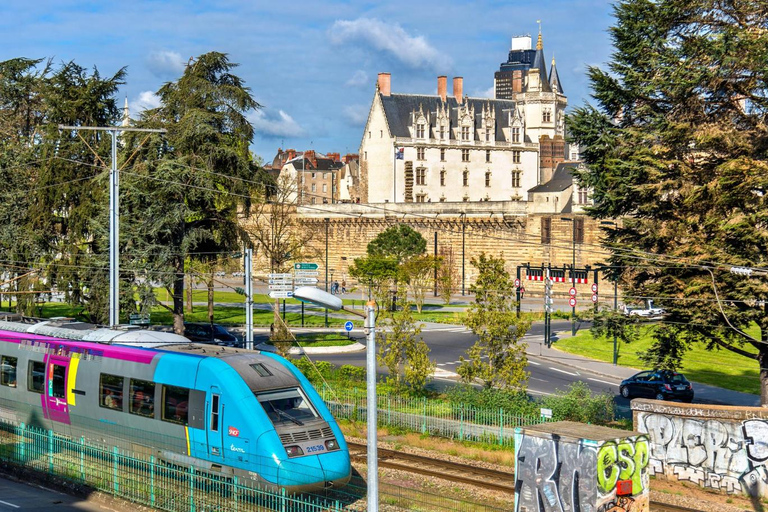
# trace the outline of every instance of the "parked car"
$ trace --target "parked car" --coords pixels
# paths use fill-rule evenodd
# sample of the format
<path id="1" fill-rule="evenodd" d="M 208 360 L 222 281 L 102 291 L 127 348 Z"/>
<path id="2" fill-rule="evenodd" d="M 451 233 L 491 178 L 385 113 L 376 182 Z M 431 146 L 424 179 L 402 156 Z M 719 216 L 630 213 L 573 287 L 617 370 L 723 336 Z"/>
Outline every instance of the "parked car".
<path id="1" fill-rule="evenodd" d="M 623 305 L 622 310 L 625 315 L 634 316 L 638 316 L 643 318 L 656 319 L 662 318 L 667 313 L 663 308 L 653 307 L 653 300 L 648 300 L 646 306 L 633 306 Z"/>
<path id="2" fill-rule="evenodd" d="M 657 400 L 680 400 L 691 403 L 694 397 L 693 387 L 683 374 L 668 370 L 652 370 L 638 373 L 631 377 L 622 381 L 620 385 L 620 394 L 626 398 L 642 397 L 653 398 Z"/>
<path id="3" fill-rule="evenodd" d="M 196 323 L 185 323 L 185 331 L 184 336 L 192 341 L 219 345 L 234 346 L 239 346 L 240 342 L 237 337 L 230 333 L 222 326 L 218 324 Z"/>

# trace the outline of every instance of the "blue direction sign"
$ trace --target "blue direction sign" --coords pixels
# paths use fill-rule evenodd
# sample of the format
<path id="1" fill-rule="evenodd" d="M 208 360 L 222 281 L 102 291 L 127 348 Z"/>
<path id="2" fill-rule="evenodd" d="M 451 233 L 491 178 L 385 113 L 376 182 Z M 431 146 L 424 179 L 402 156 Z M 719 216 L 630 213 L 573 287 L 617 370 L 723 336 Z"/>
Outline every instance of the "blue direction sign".
<path id="1" fill-rule="evenodd" d="M 348 332 L 353 330 L 353 322 L 351 321 L 347 321 L 344 326 L 346 331 Z"/>
<path id="2" fill-rule="evenodd" d="M 294 269 L 297 270 L 315 270 L 318 268 L 318 264 L 314 263 L 295 263 L 294 265 Z"/>

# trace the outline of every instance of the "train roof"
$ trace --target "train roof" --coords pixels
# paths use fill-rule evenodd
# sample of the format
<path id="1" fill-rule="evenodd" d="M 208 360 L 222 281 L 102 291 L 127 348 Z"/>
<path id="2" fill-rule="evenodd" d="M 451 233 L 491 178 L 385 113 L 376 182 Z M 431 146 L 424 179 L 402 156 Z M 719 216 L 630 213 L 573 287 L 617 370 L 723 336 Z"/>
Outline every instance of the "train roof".
<path id="1" fill-rule="evenodd" d="M 0 313 L 0 329 L 9 331 L 46 336 L 76 341 L 84 341 L 107 344 L 118 344 L 146 348 L 157 348 L 175 344 L 189 344 L 190 340 L 174 333 L 141 329 L 134 326 L 120 326 L 114 329 L 88 323 L 74 321 L 68 318 L 42 319 L 33 319 L 16 314 Z"/>
<path id="2" fill-rule="evenodd" d="M 217 358 L 229 365 L 242 377 L 252 391 L 258 392 L 297 386 L 297 379 L 291 371 L 284 363 L 282 359 L 263 352 L 229 347 L 193 343 L 185 345 L 175 345 L 161 348 L 164 351 Z"/>

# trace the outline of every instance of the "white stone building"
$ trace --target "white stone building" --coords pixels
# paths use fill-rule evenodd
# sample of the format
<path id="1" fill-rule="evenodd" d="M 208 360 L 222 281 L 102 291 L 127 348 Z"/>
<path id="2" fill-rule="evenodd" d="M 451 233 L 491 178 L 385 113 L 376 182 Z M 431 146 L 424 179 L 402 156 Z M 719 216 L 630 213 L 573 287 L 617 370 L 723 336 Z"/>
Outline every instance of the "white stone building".
<path id="1" fill-rule="evenodd" d="M 454 78 L 452 96 L 447 95 L 447 76 L 437 77 L 437 95 L 395 94 L 391 92 L 391 77 L 389 73 L 380 73 L 359 151 L 363 203 L 526 201 L 530 189 L 550 180 L 558 163 L 565 160 L 564 113 L 567 102 L 554 65 L 547 75 L 540 35 L 533 65 L 521 74 L 521 81 L 510 99 L 470 98 L 463 94 L 463 78 Z"/>

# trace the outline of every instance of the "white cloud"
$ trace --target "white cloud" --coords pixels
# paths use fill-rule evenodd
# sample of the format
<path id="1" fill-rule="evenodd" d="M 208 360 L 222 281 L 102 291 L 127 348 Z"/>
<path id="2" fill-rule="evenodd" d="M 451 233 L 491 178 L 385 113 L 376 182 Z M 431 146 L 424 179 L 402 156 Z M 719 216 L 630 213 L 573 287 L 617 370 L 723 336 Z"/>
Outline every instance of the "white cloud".
<path id="1" fill-rule="evenodd" d="M 428 67 L 435 71 L 444 72 L 451 66 L 451 59 L 432 47 L 423 36 L 411 36 L 399 25 L 394 23 L 388 24 L 377 19 L 359 18 L 355 20 L 337 20 L 331 28 L 330 35 L 331 41 L 336 44 L 353 43 L 364 43 L 376 50 L 390 54 L 406 66 L 415 69 L 423 67 Z"/>
<path id="2" fill-rule="evenodd" d="M 366 123 L 370 109 L 370 107 L 366 105 L 351 105 L 344 107 L 343 112 L 344 117 L 348 119 L 354 126 L 363 125 Z"/>
<path id="3" fill-rule="evenodd" d="M 147 66 L 152 73 L 159 77 L 176 77 L 182 74 L 187 63 L 179 53 L 165 50 L 157 50 L 151 52 L 146 59 Z"/>
<path id="4" fill-rule="evenodd" d="M 252 124 L 256 132 L 269 137 L 297 137 L 305 134 L 305 130 L 288 114 L 281 110 L 276 113 L 267 109 L 260 109 L 248 114 L 247 118 Z"/>
<path id="5" fill-rule="evenodd" d="M 147 110 L 159 107 L 161 103 L 160 97 L 151 91 L 144 91 L 139 93 L 139 97 L 129 102 L 129 111 L 131 119 L 137 119 L 140 117 L 141 113 Z"/>
<path id="6" fill-rule="evenodd" d="M 492 86 L 485 90 L 476 90 L 469 94 L 470 97 L 481 98 L 488 98 L 493 99 L 495 96 L 495 90 L 494 86 Z"/>
<path id="7" fill-rule="evenodd" d="M 357 70 L 347 81 L 345 85 L 352 87 L 361 87 L 369 84 L 369 79 L 368 75 L 365 71 L 361 70 Z"/>

